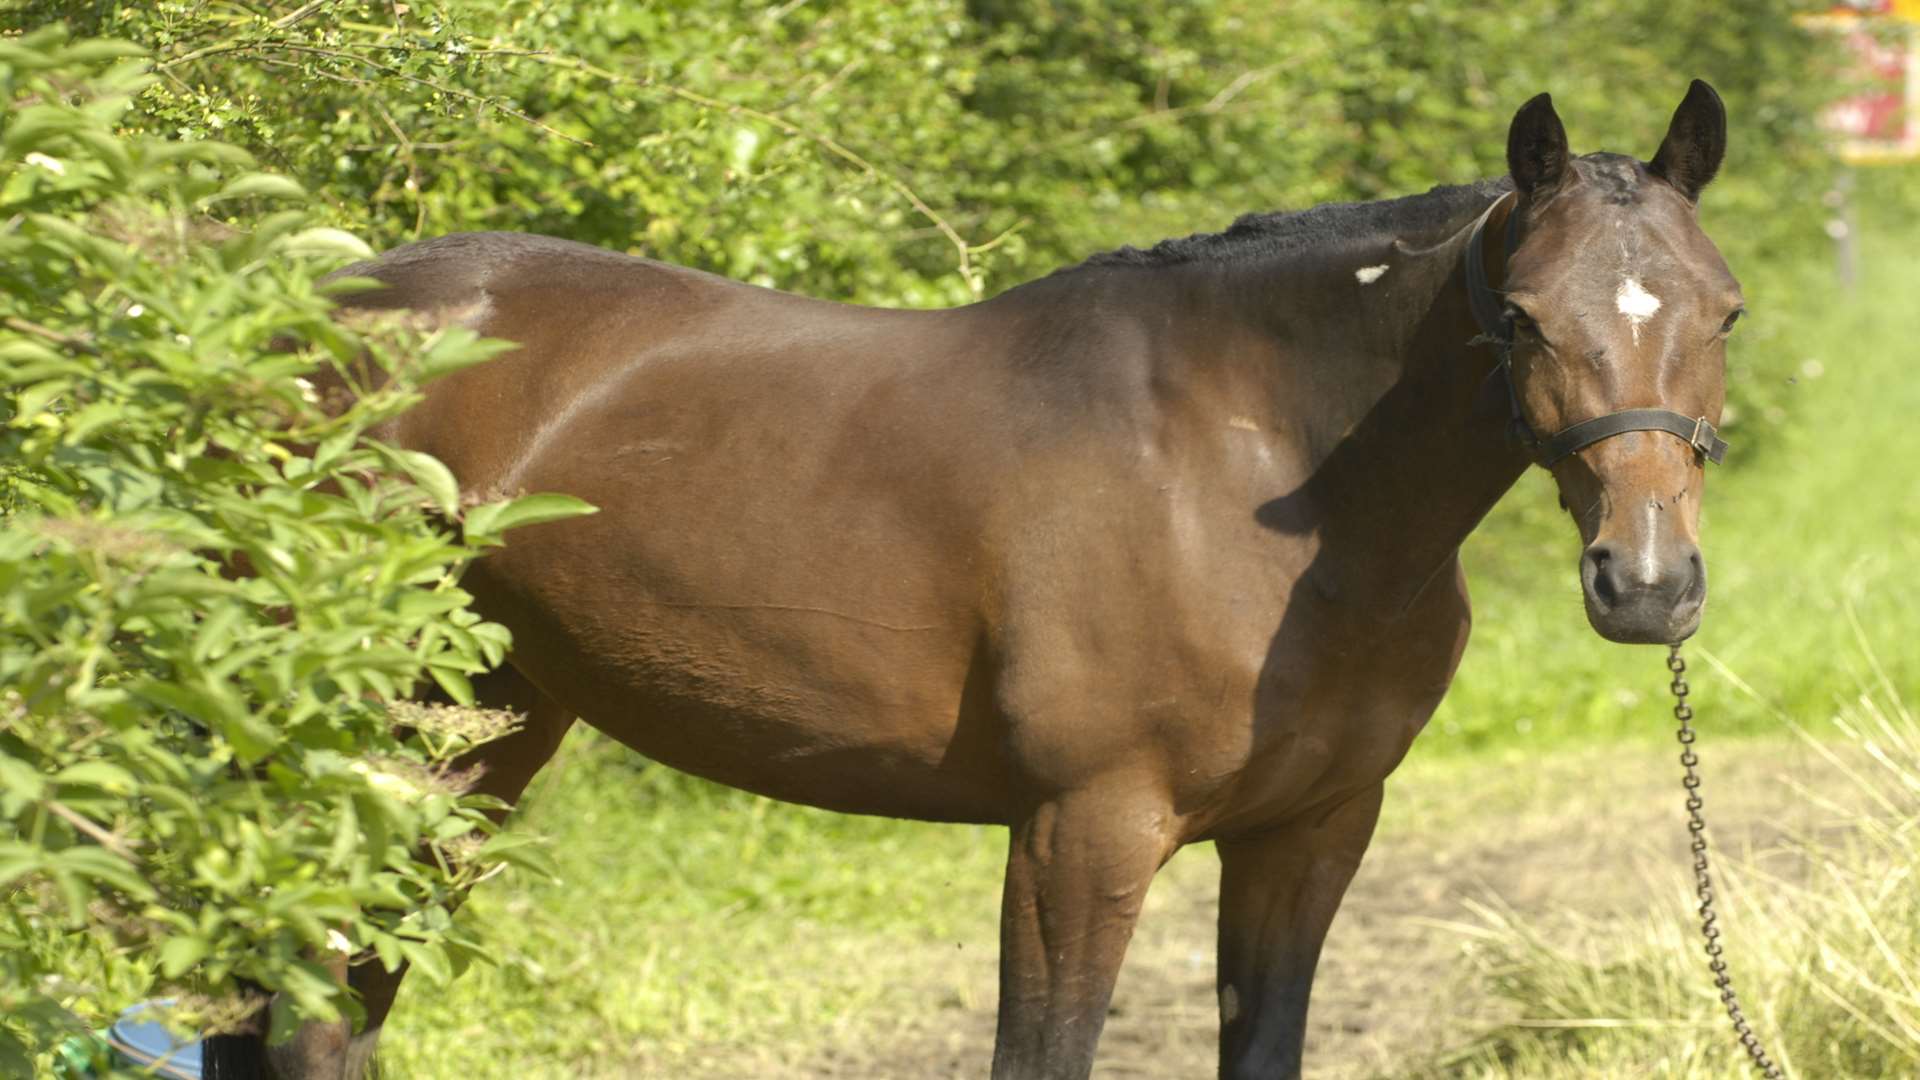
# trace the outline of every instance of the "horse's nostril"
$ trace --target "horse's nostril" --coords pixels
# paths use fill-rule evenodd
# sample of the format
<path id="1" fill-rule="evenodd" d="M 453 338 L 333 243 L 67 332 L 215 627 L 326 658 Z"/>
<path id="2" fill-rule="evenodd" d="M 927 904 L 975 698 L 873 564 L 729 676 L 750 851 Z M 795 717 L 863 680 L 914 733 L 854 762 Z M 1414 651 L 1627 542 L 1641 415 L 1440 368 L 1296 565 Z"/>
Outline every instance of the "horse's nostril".
<path id="1" fill-rule="evenodd" d="M 1609 549 L 1595 545 L 1584 554 L 1586 584 L 1593 599 L 1603 607 L 1612 607 L 1618 600 L 1618 588 L 1610 572 L 1611 554 Z"/>
<path id="2" fill-rule="evenodd" d="M 1606 605 L 1611 606 L 1617 602 L 1618 598 L 1617 590 L 1612 578 L 1606 571 L 1605 560 L 1600 560 L 1597 565 L 1594 586 L 1596 598 Z"/>
<path id="3" fill-rule="evenodd" d="M 1682 603 L 1690 602 L 1696 604 L 1705 598 L 1706 578 L 1703 559 L 1697 548 L 1689 556 L 1689 575 L 1686 586 L 1682 594 Z"/>

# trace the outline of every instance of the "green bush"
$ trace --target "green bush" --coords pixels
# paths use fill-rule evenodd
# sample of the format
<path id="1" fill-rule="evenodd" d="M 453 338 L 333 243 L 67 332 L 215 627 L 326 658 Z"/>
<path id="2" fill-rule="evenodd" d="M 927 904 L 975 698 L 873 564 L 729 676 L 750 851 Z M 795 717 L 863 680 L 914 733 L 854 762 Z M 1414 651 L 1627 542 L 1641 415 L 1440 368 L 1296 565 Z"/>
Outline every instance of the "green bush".
<path id="1" fill-rule="evenodd" d="M 838 299 L 927 305 L 967 299 L 954 245 L 928 211 L 971 245 L 1006 241 L 973 259 L 992 292 L 1111 246 L 1224 227 L 1237 213 L 1399 195 L 1504 172 L 1504 134 L 1515 107 L 1542 89 L 1554 92 L 1578 147 L 1650 154 L 1690 77 L 1708 77 L 1728 100 L 1734 123 L 1730 160 L 1709 212 L 1743 224 L 1729 242 L 1751 253 L 1815 244 L 1830 170 L 1812 121 L 1828 92 L 1820 39 L 1791 22 L 1796 0 L 1750 3 L 1735 17 L 1713 0 L 1595 0 L 1492 11 L 1461 4 L 1364 5 L 1318 0 L 1282 5 L 1244 0 L 1171 5 L 1143 0 L 844 0 L 831 4 L 722 2 L 613 5 L 567 0 L 341 0 L 321 6 L 284 0 L 247 10 L 178 0 L 79 4 L 29 1 L 17 23 L 54 18 L 150 46 L 161 68 L 127 122 L 171 139 L 221 138 L 249 148 L 324 196 L 339 220 L 384 246 L 417 236 L 488 227 L 549 233 Z"/>
<path id="2" fill-rule="evenodd" d="M 1143 0 L 845 0 L 832 4 L 729 2 L 616 5 L 568 0 L 344 0 L 319 6 L 285 0 L 247 10 L 180 0 L 86 5 L 29 0 L 14 23 L 65 17 L 84 32 L 132 39 L 153 49 L 160 75 L 142 91 L 126 123 L 169 139 L 221 138 L 248 148 L 320 195 L 334 223 L 382 246 L 460 230 L 503 229 L 556 235 L 828 298 L 915 307 L 959 303 L 1006 288 L 1109 247 L 1222 228 L 1241 212 L 1390 197 L 1503 173 L 1505 128 L 1518 104 L 1544 89 L 1554 93 L 1577 147 L 1650 155 L 1690 77 L 1709 78 L 1728 101 L 1733 123 L 1729 160 L 1703 212 L 1763 312 L 1771 262 L 1820 248 L 1834 169 L 1813 121 L 1832 91 L 1826 39 L 1792 22 L 1801 0 L 1760 0 L 1732 16 L 1715 0 L 1594 0 L 1489 11 L 1468 4 L 1222 1 L 1171 5 Z M 1730 429 L 1747 451 L 1771 438 L 1794 357 L 1737 350 Z"/>
<path id="3" fill-rule="evenodd" d="M 273 1023 L 351 1013 L 355 1006 L 321 961 L 342 952 L 444 981 L 477 953 L 448 915 L 468 884 L 524 852 L 497 839 L 452 758 L 506 729 L 511 718 L 472 708 L 409 706 L 401 699 L 435 682 L 452 701 L 472 705 L 468 676 L 501 661 L 509 634 L 471 612 L 458 572 L 503 527 L 579 508 L 556 496 L 464 510 L 450 472 L 428 456 L 382 447 L 368 433 L 415 401 L 420 381 L 488 357 L 502 346 L 457 329 L 422 334 L 393 323 L 356 332 L 335 323 L 315 276 L 366 247 L 347 233 L 315 226 L 299 184 L 252 169 L 247 153 L 211 140 L 166 140 L 118 131 L 134 98 L 152 85 L 138 48 L 108 40 L 69 42 L 57 27 L 0 43 L 0 485 L 0 968 L 0 1073 L 19 1076 L 65 1032 L 157 984 L 183 999 L 182 1022 L 231 1025 L 250 1004 L 233 994 L 238 979 L 285 992 Z M 343 379 L 347 389 L 324 403 L 314 388 Z"/>
<path id="4" fill-rule="evenodd" d="M 1708 77 L 1728 100 L 1734 126 L 1727 166 L 1704 206 L 1708 225 L 1764 310 L 1766 262 L 1820 247 L 1832 167 L 1813 124 L 1828 91 L 1822 40 L 1790 21 L 1799 0 L 1761 0 L 1732 16 L 1715 0 L 1594 0 L 1489 10 L 1455 3 L 1357 5 L 1341 0 L 1167 4 L 1141 0 L 844 0 L 831 4 L 728 2 L 613 5 L 572 0 L 344 0 L 319 6 L 287 0 L 246 9 L 179 0 L 79 5 L 41 0 L 15 20 L 71 18 L 79 30 L 135 40 L 152 49 L 161 75 L 141 91 L 125 123 L 173 140 L 220 138 L 247 148 L 318 193 L 333 223 L 382 246 L 460 230 L 503 229 L 557 235 L 827 298 L 907 306 L 956 304 L 1009 287 L 1106 248 L 1222 228 L 1241 212 L 1390 197 L 1503 173 L 1505 129 L 1517 105 L 1543 89 L 1554 93 L 1577 147 L 1651 154 L 1690 77 Z M 1746 451 L 1772 435 L 1780 383 L 1799 359 L 1742 350 L 1731 426 Z"/>

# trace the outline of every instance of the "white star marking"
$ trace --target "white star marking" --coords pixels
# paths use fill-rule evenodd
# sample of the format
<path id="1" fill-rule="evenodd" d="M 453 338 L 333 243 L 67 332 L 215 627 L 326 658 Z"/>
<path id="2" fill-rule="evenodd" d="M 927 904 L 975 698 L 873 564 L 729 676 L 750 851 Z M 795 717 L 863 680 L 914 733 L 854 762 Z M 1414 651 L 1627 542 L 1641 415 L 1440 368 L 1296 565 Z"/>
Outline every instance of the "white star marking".
<path id="1" fill-rule="evenodd" d="M 1628 318 L 1635 342 L 1638 343 L 1641 325 L 1648 321 L 1662 306 L 1661 299 L 1645 290 L 1637 279 L 1629 277 L 1622 282 L 1616 294 L 1616 308 Z"/>

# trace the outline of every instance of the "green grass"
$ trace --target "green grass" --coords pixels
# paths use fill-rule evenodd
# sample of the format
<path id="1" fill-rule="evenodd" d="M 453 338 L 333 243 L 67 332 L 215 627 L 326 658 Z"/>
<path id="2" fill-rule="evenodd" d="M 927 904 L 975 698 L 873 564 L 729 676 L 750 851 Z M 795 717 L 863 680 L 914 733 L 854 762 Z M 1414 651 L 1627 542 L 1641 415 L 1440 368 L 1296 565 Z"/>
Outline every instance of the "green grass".
<path id="1" fill-rule="evenodd" d="M 537 780 L 521 825 L 553 837 L 562 880 L 480 891 L 466 910 L 504 963 L 467 974 L 446 995 L 404 994 L 387 1055 L 400 1076 L 683 1075 L 704 1045 L 744 1041 L 803 1046 L 881 1006 L 922 950 L 968 942 L 986 948 L 994 939 L 1004 832 L 996 829 L 929 825 L 843 815 L 779 804 L 673 773 L 581 729 L 571 736 L 554 768 Z"/>
<path id="2" fill-rule="evenodd" d="M 528 797 L 521 825 L 549 836 L 562 868 L 559 884 L 510 879 L 484 888 L 461 917 L 475 920 L 504 963 L 467 974 L 445 993 L 404 992 L 385 1044 L 396 1076 L 691 1075 L 712 1046 L 760 1046 L 772 1062 L 876 1029 L 898 1014 L 934 1010 L 939 1002 L 890 993 L 934 949 L 993 949 L 1003 836 L 1000 831 L 845 817 L 771 803 L 654 768 L 590 735 L 577 733 Z M 1823 262 L 1768 268 L 1747 283 L 1753 318 L 1735 349 L 1736 367 L 1799 371 L 1795 382 L 1754 398 L 1786 412 L 1763 441 L 1733 423 L 1730 463 L 1711 477 L 1704 539 L 1711 571 L 1710 613 L 1691 651 L 1703 673 L 1693 681 L 1705 738 L 1780 730 L 1782 715 L 1815 724 L 1869 682 L 1846 606 L 1886 644 L 1909 639 L 1920 599 L 1911 571 L 1920 552 L 1920 454 L 1909 439 L 1920 401 L 1909 327 L 1920 262 L 1897 237 L 1863 250 L 1867 280 L 1855 295 L 1842 295 Z M 1478 611 L 1474 641 L 1453 692 L 1415 751 L 1412 768 L 1444 770 L 1463 754 L 1521 761 L 1601 740 L 1671 739 L 1662 650 L 1608 645 L 1585 625 L 1574 570 L 1580 541 L 1537 470 L 1509 498 L 1467 551 Z M 1592 985 L 1594 1015 L 1698 1017 L 1702 974 L 1672 926 L 1657 931 L 1616 972 L 1597 954 L 1570 966 L 1511 926 L 1500 975 L 1488 974 L 1491 994 L 1542 995 L 1554 979 Z M 1627 1071 L 1529 1072 L 1536 1064 L 1604 1058 L 1588 1035 L 1497 1033 L 1446 1076 L 1685 1075 L 1726 1037 L 1707 1019 L 1692 1027 L 1630 1032 Z M 1920 651 L 1890 647 L 1882 656 L 1890 687 L 1920 701 Z M 1436 818 L 1390 807 L 1384 830 L 1436 829 Z M 1534 812 L 1554 804 L 1542 791 Z"/>
<path id="3" fill-rule="evenodd" d="M 1829 809 L 1823 829 L 1742 858 L 1719 857 L 1715 889 L 1728 955 L 1746 1013 L 1770 1054 L 1789 1076 L 1857 1080 L 1920 1075 L 1920 899 L 1911 880 L 1920 852 L 1920 723 L 1894 684 L 1875 675 L 1837 718 L 1846 738 L 1809 744 L 1847 779 L 1828 789 L 1793 793 Z M 1727 1017 L 1708 977 L 1690 897 L 1685 900 L 1676 867 L 1672 902 L 1653 904 L 1654 915 L 1610 920 L 1559 920 L 1549 932 L 1496 906 L 1480 905 L 1468 934 L 1472 992 L 1506 1017 L 1455 1048 L 1408 1066 L 1399 1074 L 1440 1080 L 1569 1080 L 1586 1077 L 1726 1078 L 1753 1075 L 1734 1044 Z M 1879 652 L 1867 643 L 1857 653 L 1870 666 L 1878 666 Z"/>

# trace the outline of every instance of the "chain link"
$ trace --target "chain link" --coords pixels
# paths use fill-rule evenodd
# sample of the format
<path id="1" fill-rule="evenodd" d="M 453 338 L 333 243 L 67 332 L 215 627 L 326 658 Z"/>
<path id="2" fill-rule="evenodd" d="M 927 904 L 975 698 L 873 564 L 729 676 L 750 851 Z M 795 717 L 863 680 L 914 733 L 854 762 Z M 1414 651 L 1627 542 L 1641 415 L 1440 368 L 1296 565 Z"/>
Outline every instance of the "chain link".
<path id="1" fill-rule="evenodd" d="M 1678 724 L 1678 740 L 1682 746 L 1680 761 L 1685 770 L 1683 784 L 1687 793 L 1686 804 L 1701 929 L 1715 984 L 1739 1041 L 1762 1076 L 1770 1080 L 1783 1080 L 1783 1071 L 1771 1060 L 1744 1014 L 1732 984 L 1714 908 L 1714 891 L 1709 862 L 1699 776 L 1695 770 L 1700 761 L 1694 749 L 1696 734 L 1690 724 L 1694 714 L 1688 702 L 1689 687 L 1685 678 L 1686 666 L 1679 643 L 1673 643 L 1666 663 L 1672 675 L 1670 689 L 1675 701 L 1673 714 Z"/>

